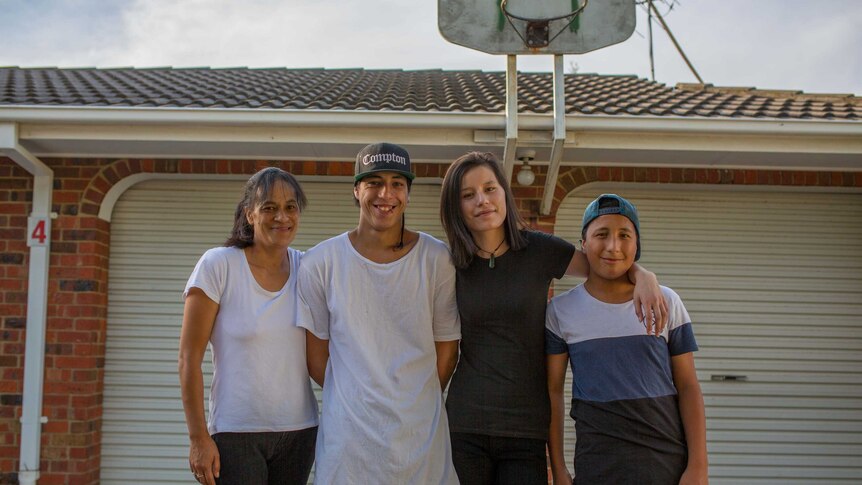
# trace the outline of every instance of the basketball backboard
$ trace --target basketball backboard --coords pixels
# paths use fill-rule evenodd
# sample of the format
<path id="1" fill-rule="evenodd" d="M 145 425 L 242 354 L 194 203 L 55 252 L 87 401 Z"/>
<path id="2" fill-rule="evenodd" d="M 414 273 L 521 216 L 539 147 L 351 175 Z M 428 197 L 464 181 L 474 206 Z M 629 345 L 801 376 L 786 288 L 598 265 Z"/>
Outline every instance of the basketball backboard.
<path id="1" fill-rule="evenodd" d="M 491 54 L 582 54 L 621 42 L 629 38 L 634 31 L 636 21 L 635 0 L 507 0 L 501 8 L 501 0 L 438 0 L 438 27 L 441 34 L 447 41 Z M 535 20 L 557 18 L 543 24 Z M 573 14 L 582 9 L 579 15 Z"/>

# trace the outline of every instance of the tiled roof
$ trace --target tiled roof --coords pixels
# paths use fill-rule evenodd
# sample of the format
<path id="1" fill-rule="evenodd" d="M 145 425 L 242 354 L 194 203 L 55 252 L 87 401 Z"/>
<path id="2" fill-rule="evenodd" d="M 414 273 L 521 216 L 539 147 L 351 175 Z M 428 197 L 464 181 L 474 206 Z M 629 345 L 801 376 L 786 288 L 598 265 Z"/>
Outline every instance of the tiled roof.
<path id="1" fill-rule="evenodd" d="M 225 108 L 451 112 L 503 112 L 505 105 L 505 74 L 501 72 L 425 70 L 421 71 L 346 69 L 153 68 L 149 69 L 120 68 L 104 69 L 32 68 L 0 67 L 0 105 L 49 106 Z M 566 74 L 567 112 L 585 114 L 658 116 L 862 120 L 862 98 L 849 94 L 808 94 L 797 91 L 758 90 L 751 88 L 726 88 L 695 84 L 682 84 L 672 87 L 631 76 L 614 76 L 590 74 Z M 518 73 L 520 112 L 547 113 L 553 111 L 552 77 L 550 73 Z"/>

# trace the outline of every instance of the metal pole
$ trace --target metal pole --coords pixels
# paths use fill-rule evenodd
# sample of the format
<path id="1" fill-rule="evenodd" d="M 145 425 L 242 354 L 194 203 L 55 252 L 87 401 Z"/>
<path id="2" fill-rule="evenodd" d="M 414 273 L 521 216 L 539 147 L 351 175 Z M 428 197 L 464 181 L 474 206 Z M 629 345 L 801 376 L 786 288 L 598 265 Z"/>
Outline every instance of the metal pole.
<path id="1" fill-rule="evenodd" d="M 651 79 L 654 83 L 655 79 L 654 56 L 653 44 L 652 21 L 652 9 L 648 7 L 647 9 L 648 17 L 648 32 L 649 52 Z M 647 0 L 650 5 L 652 5 L 652 0 Z"/>
<path id="2" fill-rule="evenodd" d="M 563 55 L 554 55 L 553 87 L 554 97 L 554 128 L 553 141 L 541 208 L 541 214 L 546 215 L 550 214 L 563 152 L 566 135 L 565 122 L 565 83 L 563 61 Z"/>
<path id="3" fill-rule="evenodd" d="M 648 3 L 651 10 L 655 15 L 666 32 L 679 53 L 691 71 L 701 84 L 704 84 L 704 82 L 685 54 L 659 12 L 651 1 Z"/>
<path id="4" fill-rule="evenodd" d="M 511 185 L 516 155 L 518 136 L 518 97 L 517 74 L 517 55 L 507 55 L 506 88 L 506 138 L 504 148 L 503 170 Z"/>

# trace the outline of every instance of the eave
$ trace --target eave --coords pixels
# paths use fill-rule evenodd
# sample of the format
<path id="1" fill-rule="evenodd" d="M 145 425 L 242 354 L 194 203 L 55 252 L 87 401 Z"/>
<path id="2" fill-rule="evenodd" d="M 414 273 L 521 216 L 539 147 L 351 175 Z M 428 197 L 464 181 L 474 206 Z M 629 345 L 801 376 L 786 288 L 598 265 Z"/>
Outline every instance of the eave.
<path id="1" fill-rule="evenodd" d="M 405 145 L 417 161 L 446 163 L 469 150 L 487 150 L 501 155 L 505 134 L 505 116 L 501 113 L 241 109 L 8 106 L 0 106 L 0 121 L 18 124 L 20 144 L 38 157 L 112 157 L 213 159 L 352 160 L 357 150 L 369 142 L 387 140 Z M 862 171 L 862 121 L 586 115 L 568 115 L 566 121 L 567 138 L 562 165 L 589 164 L 624 166 L 667 166 Z M 519 148 L 535 148 L 539 165 L 548 158 L 553 124 L 551 115 L 519 114 Z"/>

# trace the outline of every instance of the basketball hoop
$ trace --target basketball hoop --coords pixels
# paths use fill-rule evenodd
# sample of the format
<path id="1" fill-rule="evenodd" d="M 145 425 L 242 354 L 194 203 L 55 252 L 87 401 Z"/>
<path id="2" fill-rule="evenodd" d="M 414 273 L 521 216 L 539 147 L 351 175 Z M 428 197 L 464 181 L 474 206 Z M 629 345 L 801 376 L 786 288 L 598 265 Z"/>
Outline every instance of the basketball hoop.
<path id="1" fill-rule="evenodd" d="M 521 39 L 528 48 L 542 48 L 546 47 L 569 27 L 583 11 L 589 2 L 589 0 L 582 0 L 583 4 L 573 11 L 569 13 L 553 17 L 539 18 L 530 18 L 517 15 L 510 12 L 507 8 L 508 0 L 501 0 L 500 9 L 515 32 Z M 550 22 L 556 21 L 565 20 L 567 22 L 554 34 L 550 36 Z M 523 34 L 516 26 L 513 20 L 514 19 L 526 22 L 526 27 Z"/>
<path id="2" fill-rule="evenodd" d="M 625 41 L 635 31 L 636 17 L 636 0 L 518 0 L 443 0 L 438 0 L 438 27 L 441 34 L 449 42 L 490 54 L 506 55 L 505 141 L 503 147 L 503 169 L 507 179 L 511 180 L 519 141 L 518 122 L 517 55 L 553 55 L 553 130 L 540 210 L 541 215 L 550 214 L 566 141 L 566 121 L 564 55 L 583 54 Z"/>

